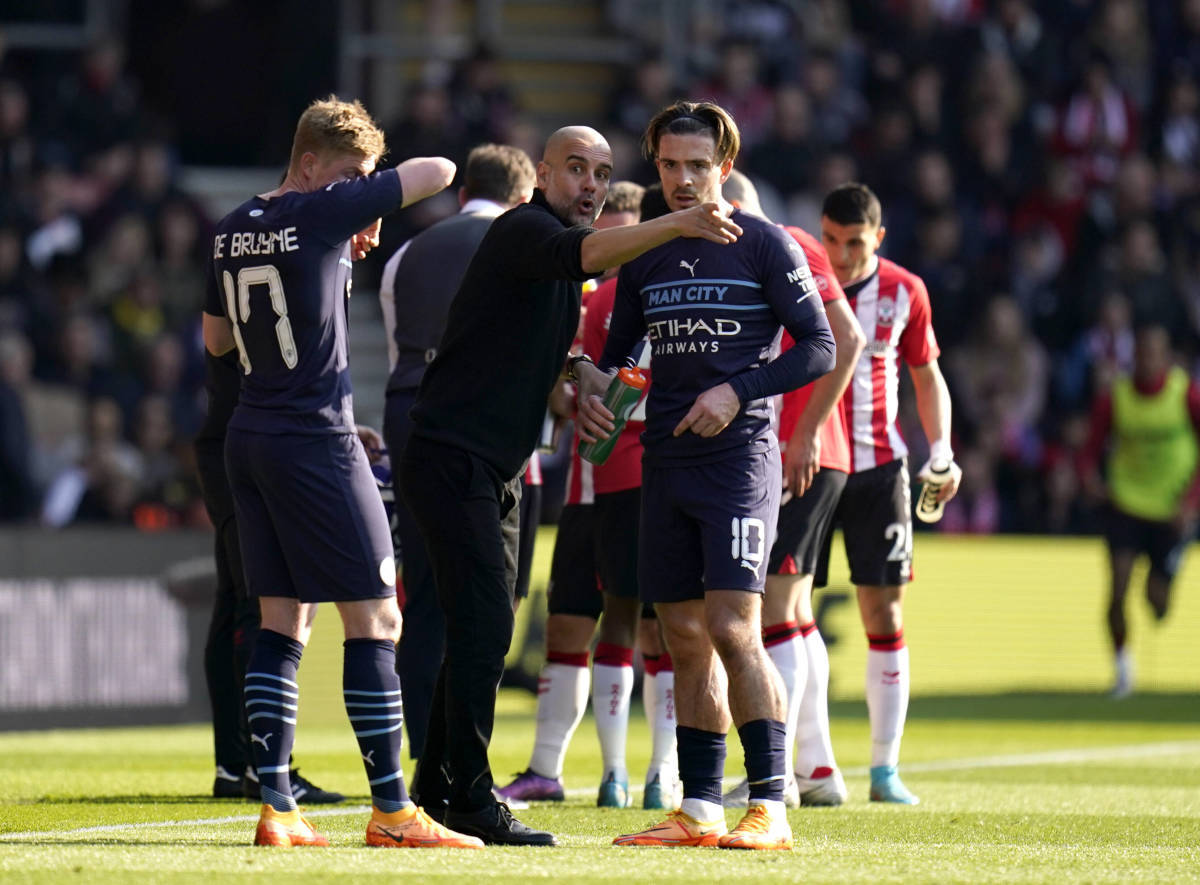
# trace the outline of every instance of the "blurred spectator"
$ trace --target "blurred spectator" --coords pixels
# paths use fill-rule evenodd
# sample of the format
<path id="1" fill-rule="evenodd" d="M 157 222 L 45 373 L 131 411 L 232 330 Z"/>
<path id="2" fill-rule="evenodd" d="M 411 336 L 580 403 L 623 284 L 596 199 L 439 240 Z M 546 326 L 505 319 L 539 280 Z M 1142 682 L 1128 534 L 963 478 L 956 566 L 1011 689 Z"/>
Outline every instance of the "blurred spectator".
<path id="1" fill-rule="evenodd" d="M 1113 181 L 1120 161 L 1134 149 L 1138 135 L 1138 118 L 1130 99 L 1115 82 L 1108 57 L 1097 51 L 1088 59 L 1078 86 L 1061 110 L 1056 137 L 1057 150 L 1074 163 L 1087 186 L 1103 185 Z"/>
<path id="2" fill-rule="evenodd" d="M 125 46 L 116 36 L 107 35 L 100 38 L 84 52 L 78 70 L 62 77 L 57 86 L 54 105 L 57 111 L 52 123 L 56 138 L 61 139 L 77 159 L 103 150 L 115 143 L 131 138 L 137 126 L 138 96 L 139 90 L 135 82 L 125 74 Z"/>
<path id="3" fill-rule="evenodd" d="M 517 111 L 517 103 L 508 84 L 495 54 L 490 48 L 481 45 L 455 69 L 449 88 L 451 105 L 462 122 L 464 139 L 470 147 L 482 142 L 504 143 L 508 140 L 510 126 Z"/>
<path id="4" fill-rule="evenodd" d="M 402 116 L 387 128 L 388 160 L 396 163 L 415 156 L 444 156 L 457 162 L 463 162 L 468 146 L 460 119 L 454 112 L 449 92 L 445 87 L 431 83 L 417 82 L 411 86 L 407 95 Z"/>
<path id="5" fill-rule="evenodd" d="M 989 453 L 980 449 L 968 448 L 956 456 L 963 472 L 961 491 L 946 506 L 943 517 L 938 526 L 938 530 L 949 533 L 992 534 L 1000 529 L 1001 506 L 996 487 L 994 464 Z"/>
<path id="6" fill-rule="evenodd" d="M 1161 153 L 1175 163 L 1195 167 L 1200 157 L 1200 91 L 1195 76 L 1181 70 L 1170 83 L 1165 100 L 1166 107 L 1158 138 Z"/>
<path id="7" fill-rule="evenodd" d="M 772 95 L 763 83 L 758 54 L 750 43 L 730 41 L 722 48 L 716 75 L 698 88 L 697 95 L 715 102 L 730 112 L 737 123 L 744 150 L 751 149 L 766 136 L 772 114 Z"/>
<path id="8" fill-rule="evenodd" d="M 1103 0 L 1093 24 L 1090 43 L 1101 51 L 1110 62 L 1113 82 L 1139 109 L 1146 110 L 1151 100 L 1153 71 L 1149 63 L 1151 57 L 1152 47 L 1144 3 L 1139 0 Z"/>
<path id="9" fill-rule="evenodd" d="M 78 519 L 103 519 L 107 515 L 120 521 L 126 520 L 137 490 L 137 480 L 141 473 L 141 461 L 137 450 L 124 439 L 122 411 L 115 401 L 107 398 L 97 398 L 88 405 L 86 435 L 76 441 L 69 464 L 55 475 L 46 493 L 41 515 L 42 524 L 52 527 L 62 527 Z"/>
<path id="10" fill-rule="evenodd" d="M 915 141 L 920 145 L 948 145 L 955 139 L 946 112 L 945 80 L 940 69 L 931 62 L 917 65 L 907 78 L 905 95 L 911 116 Z"/>
<path id="11" fill-rule="evenodd" d="M 640 138 L 650 118 L 675 98 L 677 90 L 673 74 L 667 62 L 658 54 L 648 54 L 625 72 L 624 79 L 609 100 L 608 121 L 630 135 Z M 536 156 L 539 151 L 529 156 Z"/>
<path id="12" fill-rule="evenodd" d="M 851 135 L 868 120 L 869 110 L 865 100 L 854 88 L 844 82 L 842 72 L 832 51 L 818 50 L 810 54 L 804 66 L 803 83 L 809 95 L 813 130 L 824 142 L 834 147 L 843 147 L 849 143 Z"/>
<path id="13" fill-rule="evenodd" d="M 1070 349 L 1061 356 L 1056 371 L 1055 389 L 1057 402 L 1070 409 L 1085 408 L 1098 393 L 1108 389 L 1116 376 L 1131 371 L 1133 361 L 1134 337 L 1131 308 L 1128 299 L 1118 290 L 1110 290 L 1103 298 L 1093 324 L 1082 333 Z"/>
<path id="14" fill-rule="evenodd" d="M 1035 463 L 1040 456 L 1037 428 L 1042 414 L 1049 383 L 1049 364 L 1044 350 L 1029 333 L 1019 309 L 1011 296 L 994 296 L 986 307 L 982 323 L 974 332 L 968 344 L 954 350 L 947 361 L 956 400 L 956 416 L 961 415 L 963 424 L 993 436 L 998 441 L 1000 457 L 1018 464 Z"/>
<path id="15" fill-rule="evenodd" d="M 775 91 L 771 128 L 759 144 L 750 149 L 745 165 L 746 172 L 770 184 L 781 199 L 787 200 L 811 185 L 821 135 L 812 130 L 810 103 L 806 92 L 797 84 L 784 84 Z"/>
<path id="16" fill-rule="evenodd" d="M 23 384 L 28 370 L 24 363 L 29 359 L 23 342 L 15 332 L 0 331 L 0 523 L 25 520 L 35 510 L 37 503 L 31 460 L 32 444 L 19 385 Z"/>
<path id="17" fill-rule="evenodd" d="M 997 0 L 992 6 L 991 14 L 980 24 L 979 39 L 983 50 L 990 53 L 1005 53 L 1015 64 L 1027 86 L 1037 94 L 1049 96 L 1057 85 L 1059 62 L 1056 58 L 1052 39 L 1033 4 L 1026 0 Z"/>
<path id="18" fill-rule="evenodd" d="M 14 198 L 18 192 L 25 189 L 32 178 L 36 159 L 36 144 L 28 128 L 29 120 L 29 101 L 27 93 L 20 83 L 11 79 L 0 79 L 0 189 L 9 192 L 0 198 L 0 205 Z"/>

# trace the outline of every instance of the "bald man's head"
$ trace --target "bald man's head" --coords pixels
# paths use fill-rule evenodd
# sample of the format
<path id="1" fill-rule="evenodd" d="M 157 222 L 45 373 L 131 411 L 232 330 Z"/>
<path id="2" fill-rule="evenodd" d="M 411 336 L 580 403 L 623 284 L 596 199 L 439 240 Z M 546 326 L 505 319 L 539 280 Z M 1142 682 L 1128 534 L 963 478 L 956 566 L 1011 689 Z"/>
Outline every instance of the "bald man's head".
<path id="1" fill-rule="evenodd" d="M 612 173 L 612 151 L 606 140 L 598 131 L 586 126 L 568 126 L 555 131 L 547 140 L 542 160 L 537 166 L 537 183 L 557 216 L 568 224 L 591 225 L 599 214 L 604 203 Z"/>

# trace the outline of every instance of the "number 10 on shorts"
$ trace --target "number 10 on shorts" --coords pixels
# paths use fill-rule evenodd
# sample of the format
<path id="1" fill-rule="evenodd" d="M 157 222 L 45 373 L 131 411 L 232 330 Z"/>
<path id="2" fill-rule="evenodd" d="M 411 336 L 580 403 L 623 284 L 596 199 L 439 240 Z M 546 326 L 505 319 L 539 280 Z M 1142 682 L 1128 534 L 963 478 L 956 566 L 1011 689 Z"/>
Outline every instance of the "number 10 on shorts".
<path id="1" fill-rule="evenodd" d="M 765 532 L 765 523 L 761 519 L 750 517 L 733 517 L 731 521 L 732 537 L 731 557 L 739 562 L 740 566 L 748 569 L 758 576 L 758 570 L 764 560 Z"/>

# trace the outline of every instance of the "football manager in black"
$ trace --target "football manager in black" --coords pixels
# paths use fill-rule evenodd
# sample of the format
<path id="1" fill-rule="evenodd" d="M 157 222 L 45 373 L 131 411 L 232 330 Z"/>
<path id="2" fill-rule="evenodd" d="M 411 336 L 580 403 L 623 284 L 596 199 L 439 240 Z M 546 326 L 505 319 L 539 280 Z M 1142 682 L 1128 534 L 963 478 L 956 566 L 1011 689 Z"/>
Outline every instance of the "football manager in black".
<path id="1" fill-rule="evenodd" d="M 559 377 L 579 320 L 581 282 L 681 235 L 731 243 L 742 231 L 711 202 L 635 225 L 596 231 L 591 226 L 603 206 L 612 172 L 612 152 L 604 137 L 590 127 L 570 126 L 551 134 L 536 170 L 538 186 L 531 202 L 506 212 L 492 224 L 471 261 L 451 308 L 439 351 L 423 377 L 412 412 L 413 432 L 400 463 L 400 488 L 425 542 L 446 622 L 446 651 L 435 689 L 429 729 L 413 790 L 424 807 L 459 832 L 473 834 L 492 844 L 556 845 L 554 837 L 521 824 L 495 797 L 487 753 L 493 728 L 496 695 L 512 634 L 520 473 L 537 443 L 549 393 Z M 568 364 L 568 374 L 600 371 L 575 357 Z"/>

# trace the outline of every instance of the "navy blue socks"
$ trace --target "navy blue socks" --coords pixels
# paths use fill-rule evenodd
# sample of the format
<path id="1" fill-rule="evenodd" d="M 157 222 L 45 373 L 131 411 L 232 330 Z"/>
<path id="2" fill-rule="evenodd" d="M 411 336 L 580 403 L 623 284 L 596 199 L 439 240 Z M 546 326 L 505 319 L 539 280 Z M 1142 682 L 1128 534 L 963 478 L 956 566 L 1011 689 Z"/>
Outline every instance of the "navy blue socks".
<path id="1" fill-rule="evenodd" d="M 403 718 L 400 680 L 395 671 L 395 644 L 389 640 L 375 639 L 349 639 L 344 642 L 343 690 L 346 709 L 358 742 L 371 791 L 373 804 L 380 812 L 391 813 L 402 809 L 410 803 L 400 763 Z"/>
<path id="2" fill-rule="evenodd" d="M 262 801 L 278 811 L 294 810 L 297 806 L 291 792 L 289 760 L 294 740 L 298 701 L 297 669 L 305 646 L 285 635 L 264 629 L 259 632 L 246 673 L 244 695 L 252 756 L 261 786 Z"/>

